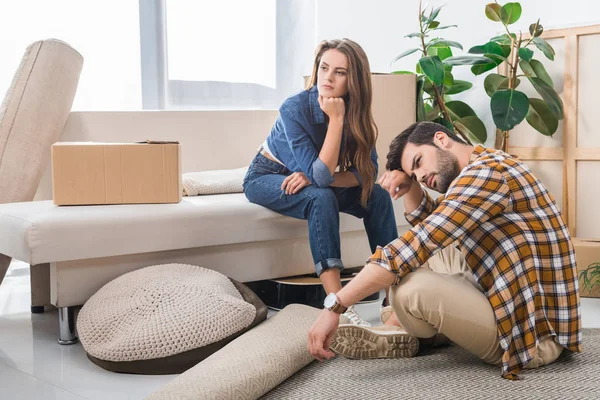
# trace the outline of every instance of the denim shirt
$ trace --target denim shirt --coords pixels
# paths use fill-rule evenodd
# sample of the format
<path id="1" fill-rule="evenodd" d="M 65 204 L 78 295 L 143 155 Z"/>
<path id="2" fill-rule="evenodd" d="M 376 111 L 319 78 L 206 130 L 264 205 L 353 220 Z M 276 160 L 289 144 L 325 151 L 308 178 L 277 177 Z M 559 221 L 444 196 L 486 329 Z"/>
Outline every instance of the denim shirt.
<path id="1" fill-rule="evenodd" d="M 326 188 L 335 180 L 324 162 L 318 157 L 323 145 L 328 127 L 325 116 L 318 102 L 319 95 L 317 86 L 313 86 L 309 91 L 304 90 L 288 98 L 279 109 L 280 114 L 272 129 L 270 134 L 267 138 L 267 145 L 275 157 L 279 160 L 292 172 L 303 172 L 309 180 L 319 188 Z M 377 173 L 378 167 L 376 151 L 374 147 L 370 155 Z M 362 184 L 357 168 L 352 167 L 347 170 L 355 174 L 359 184 Z"/>

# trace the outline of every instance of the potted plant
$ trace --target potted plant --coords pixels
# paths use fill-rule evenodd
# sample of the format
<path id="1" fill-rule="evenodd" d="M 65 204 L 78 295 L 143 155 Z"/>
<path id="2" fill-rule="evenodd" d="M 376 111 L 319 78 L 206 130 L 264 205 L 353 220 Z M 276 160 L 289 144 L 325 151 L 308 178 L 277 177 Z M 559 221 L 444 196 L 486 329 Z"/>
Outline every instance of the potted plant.
<path id="1" fill-rule="evenodd" d="M 600 263 L 596 262 L 590 265 L 579 274 L 580 282 L 582 282 L 582 286 L 579 290 L 587 290 L 590 294 L 596 286 L 600 287 Z"/>
<path id="2" fill-rule="evenodd" d="M 485 126 L 470 106 L 462 101 L 452 100 L 449 96 L 469 90 L 472 86 L 471 82 L 459 80 L 455 80 L 452 74 L 453 65 L 461 65 L 456 61 L 457 57 L 453 57 L 452 48 L 464 49 L 460 43 L 437 37 L 438 32 L 445 29 L 456 27 L 456 25 L 441 26 L 438 17 L 442 7 L 433 8 L 427 13 L 419 2 L 419 31 L 405 35 L 409 38 L 417 38 L 420 42 L 418 47 L 407 50 L 393 59 L 391 65 L 402 58 L 417 52 L 422 53 L 416 67 L 417 79 L 417 121 L 427 120 L 440 123 L 463 138 L 469 145 L 473 142 L 482 143 L 486 141 L 487 135 Z M 479 61 L 469 56 L 469 62 L 488 63 L 492 61 L 486 57 L 478 57 Z M 393 71 L 397 74 L 415 74 L 410 71 Z M 449 63 L 453 58 L 455 63 Z"/>
<path id="3" fill-rule="evenodd" d="M 553 61 L 555 53 L 551 45 L 539 36 L 544 32 L 539 20 L 529 26 L 530 38 L 524 38 L 522 33 L 517 34 L 509 30 L 509 26 L 518 21 L 523 10 L 519 2 L 513 2 L 501 5 L 496 2 L 486 5 L 485 14 L 491 21 L 501 22 L 506 33 L 492 38 L 487 43 L 472 47 L 467 53 L 477 55 L 473 60 L 479 60 L 480 55 L 488 58 L 490 62 L 474 64 L 471 70 L 476 76 L 496 68 L 506 62 L 508 74 L 492 73 L 487 75 L 484 81 L 485 92 L 490 96 L 490 106 L 493 120 L 501 136 L 497 142 L 502 149 L 507 152 L 509 131 L 525 120 L 535 129 L 544 135 L 551 136 L 556 132 L 559 120 L 564 118 L 563 102 L 554 89 L 552 80 L 542 63 L 534 58 L 534 53 L 530 47 L 536 46 L 548 60 Z M 526 78 L 542 98 L 531 98 L 517 88 L 520 83 L 520 78 Z M 448 63 L 453 66 L 451 58 Z"/>

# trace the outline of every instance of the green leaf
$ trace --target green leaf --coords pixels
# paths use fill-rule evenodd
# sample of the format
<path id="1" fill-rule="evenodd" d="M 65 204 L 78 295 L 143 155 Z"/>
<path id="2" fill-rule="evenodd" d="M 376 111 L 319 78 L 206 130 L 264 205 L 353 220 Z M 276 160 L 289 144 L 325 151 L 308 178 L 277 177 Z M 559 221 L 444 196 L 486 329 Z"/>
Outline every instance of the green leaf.
<path id="1" fill-rule="evenodd" d="M 500 18 L 503 23 L 507 25 L 513 24 L 518 21 L 520 17 L 522 12 L 522 8 L 520 4 L 516 2 L 514 3 L 508 3 L 503 6 L 500 11 Z"/>
<path id="2" fill-rule="evenodd" d="M 498 66 L 503 63 L 506 59 L 504 57 L 494 54 L 484 54 L 484 56 L 489 58 L 494 62 L 496 66 Z"/>
<path id="3" fill-rule="evenodd" d="M 415 67 L 416 72 L 419 74 L 423 74 L 423 72 L 421 68 L 419 63 L 417 61 L 417 63 Z"/>
<path id="4" fill-rule="evenodd" d="M 454 133 L 455 131 L 454 126 L 448 120 L 441 116 L 437 119 L 433 121 L 435 122 L 442 125 Z"/>
<path id="5" fill-rule="evenodd" d="M 543 52 L 544 55 L 549 59 L 553 61 L 554 60 L 555 52 L 551 45 L 545 40 L 539 37 L 534 37 L 533 42 L 538 49 Z"/>
<path id="6" fill-rule="evenodd" d="M 462 50 L 463 48 L 461 44 L 457 42 L 453 41 L 446 40 L 442 39 L 438 39 L 433 41 L 428 45 L 431 46 L 443 45 L 448 46 L 458 48 Z"/>
<path id="7" fill-rule="evenodd" d="M 508 79 L 507 77 L 496 73 L 491 74 L 487 75 L 484 81 L 484 88 L 487 94 L 491 97 L 499 88 L 502 83 Z"/>
<path id="8" fill-rule="evenodd" d="M 494 61 L 489 58 L 482 56 L 453 56 L 455 57 L 450 57 L 444 60 L 444 64 L 452 66 L 459 65 L 470 65 L 487 64 Z"/>
<path id="9" fill-rule="evenodd" d="M 536 77 L 535 72 L 528 61 L 524 60 L 520 60 L 519 63 L 519 65 L 523 73 L 528 77 Z"/>
<path id="10" fill-rule="evenodd" d="M 537 77 L 527 77 L 533 86 L 536 90 L 542 97 L 552 112 L 558 120 L 562 120 L 564 118 L 564 114 L 563 105 L 562 101 L 556 92 L 552 87 L 548 85 L 541 79 Z"/>
<path id="11" fill-rule="evenodd" d="M 486 64 L 482 64 L 471 66 L 471 70 L 474 75 L 480 75 L 484 73 L 497 67 L 497 63 L 490 63 Z"/>
<path id="12" fill-rule="evenodd" d="M 498 43 L 494 42 L 489 42 L 479 46 L 475 46 L 469 49 L 468 53 L 473 54 L 493 54 L 505 57 L 502 47 Z"/>
<path id="13" fill-rule="evenodd" d="M 435 30 L 443 30 L 448 28 L 457 27 L 459 26 L 455 25 L 449 25 L 447 26 L 443 26 L 435 28 Z"/>
<path id="14" fill-rule="evenodd" d="M 486 5 L 485 9 L 485 13 L 488 18 L 493 21 L 499 21 L 501 20 L 500 16 L 501 8 L 502 8 L 499 4 L 495 3 L 491 3 Z"/>
<path id="15" fill-rule="evenodd" d="M 438 25 L 439 27 L 440 22 L 438 21 L 433 21 L 428 24 L 428 29 L 435 29 Z"/>
<path id="16" fill-rule="evenodd" d="M 484 87 L 486 92 L 490 97 L 498 90 L 508 89 L 509 78 L 503 75 L 493 73 L 488 75 L 487 75 L 484 81 Z M 517 78 L 515 82 L 515 90 L 518 86 L 521 81 Z"/>
<path id="17" fill-rule="evenodd" d="M 473 86 L 471 82 L 460 80 L 455 80 L 454 83 L 446 92 L 447 95 L 451 95 L 463 92 L 470 89 Z"/>
<path id="18" fill-rule="evenodd" d="M 497 91 L 492 95 L 490 104 L 493 118 L 495 125 L 501 130 L 506 131 L 510 131 L 524 119 L 525 119 L 529 109 L 529 104 L 528 97 L 522 92 L 511 89 Z"/>
<path id="19" fill-rule="evenodd" d="M 496 42 L 502 45 L 509 45 L 511 44 L 511 40 L 507 33 L 502 35 L 496 36 L 490 39 L 490 41 Z M 511 32 L 511 37 L 515 40 L 517 39 L 516 34 L 512 33 Z"/>
<path id="20" fill-rule="evenodd" d="M 428 49 L 428 55 L 435 55 L 439 56 L 441 60 L 447 59 L 447 58 L 453 56 L 452 51 L 450 47 L 446 46 L 433 46 Z"/>
<path id="21" fill-rule="evenodd" d="M 456 120 L 460 118 L 471 116 L 476 116 L 476 114 L 472 108 L 464 102 L 454 100 L 456 101 L 451 101 L 446 103 L 445 105 L 449 113 L 452 120 Z"/>
<path id="22" fill-rule="evenodd" d="M 416 101 L 417 106 L 416 108 L 417 114 L 416 119 L 417 117 L 417 121 L 421 121 L 425 120 L 425 112 L 423 96 L 424 91 L 423 90 L 425 79 L 422 78 L 417 80 Z"/>
<path id="23" fill-rule="evenodd" d="M 411 71 L 407 71 L 400 70 L 391 72 L 393 74 L 415 74 L 415 73 Z"/>
<path id="24" fill-rule="evenodd" d="M 424 83 L 424 87 L 423 90 L 432 97 L 436 96 L 434 91 L 433 86 L 429 80 L 427 78 Z"/>
<path id="25" fill-rule="evenodd" d="M 519 65 L 524 73 L 527 77 L 535 77 L 539 78 L 552 88 L 553 86 L 553 82 L 543 65 L 540 61 L 536 60 L 532 60 L 528 62 L 524 60 L 520 60 Z"/>
<path id="26" fill-rule="evenodd" d="M 432 121 L 438 118 L 440 114 L 440 110 L 438 106 L 433 107 L 433 108 L 430 106 L 426 106 L 425 109 L 426 111 L 425 120 L 430 121 Z"/>
<path id="27" fill-rule="evenodd" d="M 500 45 L 502 50 L 502 55 L 504 58 L 508 58 L 511 52 L 511 46 L 509 45 Z"/>
<path id="28" fill-rule="evenodd" d="M 408 38 L 421 37 L 422 35 L 422 33 L 420 32 L 415 32 L 405 35 L 406 38 Z"/>
<path id="29" fill-rule="evenodd" d="M 454 83 L 454 78 L 452 74 L 453 73 L 445 72 L 444 80 L 443 82 L 444 86 L 451 87 Z"/>
<path id="30" fill-rule="evenodd" d="M 420 59 L 418 64 L 422 67 L 423 72 L 432 83 L 436 85 L 440 85 L 443 83 L 445 71 L 441 59 L 437 56 L 428 56 Z"/>
<path id="31" fill-rule="evenodd" d="M 442 7 L 443 9 L 443 5 L 435 9 L 433 9 L 431 14 L 428 18 L 428 22 L 434 21 L 437 17 L 441 9 Z"/>
<path id="32" fill-rule="evenodd" d="M 543 26 L 539 24 L 539 18 L 538 21 L 535 23 L 530 25 L 529 28 L 530 35 L 534 36 L 532 37 L 537 37 L 541 35 L 543 32 Z"/>
<path id="33" fill-rule="evenodd" d="M 484 143 L 487 139 L 487 131 L 484 123 L 476 116 L 467 116 L 454 121 L 454 123 L 458 129 L 468 137 L 473 142 L 480 143 Z"/>
<path id="34" fill-rule="evenodd" d="M 551 136 L 556 132 L 558 125 L 558 120 L 548 106 L 542 99 L 530 98 L 529 101 L 530 105 L 528 113 L 526 117 L 527 121 L 534 129 L 547 136 Z"/>
<path id="35" fill-rule="evenodd" d="M 393 59 L 390 64 L 392 64 L 403 58 L 420 50 L 418 48 L 414 48 L 405 51 Z"/>
<path id="36" fill-rule="evenodd" d="M 531 60 L 534 54 L 532 50 L 525 48 L 520 48 L 518 52 L 519 56 L 522 60 L 529 61 Z"/>

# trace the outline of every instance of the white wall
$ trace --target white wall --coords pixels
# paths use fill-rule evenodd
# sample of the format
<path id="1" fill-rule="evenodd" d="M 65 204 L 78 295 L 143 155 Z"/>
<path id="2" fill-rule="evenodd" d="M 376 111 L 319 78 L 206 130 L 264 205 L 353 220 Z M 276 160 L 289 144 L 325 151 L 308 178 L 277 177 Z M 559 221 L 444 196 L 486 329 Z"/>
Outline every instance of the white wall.
<path id="1" fill-rule="evenodd" d="M 367 51 L 373 72 L 390 72 L 396 70 L 413 70 L 419 57 L 417 52 L 390 66 L 390 61 L 397 55 L 410 48 L 418 47 L 418 39 L 403 38 L 407 34 L 418 30 L 418 0 L 329 0 L 317 2 L 317 39 L 328 39 L 346 37 L 357 41 Z M 500 23 L 488 20 L 484 13 L 485 5 L 493 0 L 441 0 L 437 1 L 422 2 L 435 6 L 445 5 L 438 18 L 442 25 L 458 25 L 458 27 L 439 31 L 441 37 L 461 43 L 466 51 L 472 46 L 485 43 L 490 38 L 503 31 Z M 511 27 L 511 31 L 521 30 L 527 32 L 528 26 L 539 18 L 545 29 L 590 25 L 600 23 L 600 2 L 589 0 L 522 0 L 523 13 L 520 20 Z M 456 79 L 464 79 L 474 83 L 474 87 L 463 95 L 455 97 L 470 104 L 488 128 L 488 144 L 494 144 L 494 127 L 489 108 L 489 98 L 483 90 L 483 81 L 486 75 L 474 77 L 468 66 L 454 68 L 453 74 Z M 461 54 L 461 50 L 453 49 L 455 55 Z M 503 4 L 509 1 L 498 1 Z"/>
<path id="2" fill-rule="evenodd" d="M 140 32 L 139 25 L 139 4 L 137 0 L 104 0 L 100 1 L 84 0 L 29 0 L 5 1 L 0 2 L 0 54 L 2 54 L 0 65 L 0 96 L 3 96 L 10 84 L 15 71 L 27 46 L 34 41 L 47 38 L 57 38 L 68 43 L 84 56 L 84 65 L 72 110 L 141 110 Z"/>

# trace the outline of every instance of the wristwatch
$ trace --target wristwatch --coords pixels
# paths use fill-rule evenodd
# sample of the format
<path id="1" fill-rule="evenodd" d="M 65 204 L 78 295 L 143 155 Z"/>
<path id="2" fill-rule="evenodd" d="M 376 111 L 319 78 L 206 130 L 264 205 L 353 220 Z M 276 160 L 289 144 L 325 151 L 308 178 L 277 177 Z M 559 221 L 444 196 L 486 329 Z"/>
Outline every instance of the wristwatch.
<path id="1" fill-rule="evenodd" d="M 348 308 L 349 307 L 345 307 L 338 302 L 338 299 L 335 293 L 331 293 L 325 298 L 324 303 L 324 308 L 329 310 L 338 314 L 343 314 Z"/>

